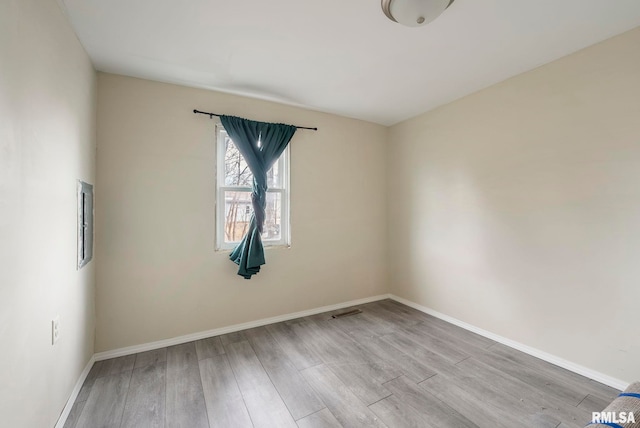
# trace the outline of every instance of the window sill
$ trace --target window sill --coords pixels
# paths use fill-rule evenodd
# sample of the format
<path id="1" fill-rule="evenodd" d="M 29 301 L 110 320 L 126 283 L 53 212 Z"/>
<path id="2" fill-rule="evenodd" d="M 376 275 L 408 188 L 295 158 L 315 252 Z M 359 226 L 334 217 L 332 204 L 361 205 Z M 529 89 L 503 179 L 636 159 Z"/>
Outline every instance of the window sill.
<path id="1" fill-rule="evenodd" d="M 268 251 L 274 249 L 274 250 L 289 249 L 291 248 L 291 244 L 282 244 L 278 245 L 274 245 L 264 246 L 265 251 Z M 220 248 L 215 250 L 216 253 L 230 253 L 232 252 L 234 248 Z"/>

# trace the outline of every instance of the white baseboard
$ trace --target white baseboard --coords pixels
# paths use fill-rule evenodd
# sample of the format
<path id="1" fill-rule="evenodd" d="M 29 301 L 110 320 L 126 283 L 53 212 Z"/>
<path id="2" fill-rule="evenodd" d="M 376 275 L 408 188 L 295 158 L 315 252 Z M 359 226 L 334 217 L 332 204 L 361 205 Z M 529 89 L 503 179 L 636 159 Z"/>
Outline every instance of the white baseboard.
<path id="1" fill-rule="evenodd" d="M 535 357 L 588 378 L 619 390 L 625 390 L 629 385 L 629 383 L 615 378 L 569 361 L 548 353 L 482 329 L 447 315 L 441 313 L 398 296 L 391 294 L 391 299 L 425 313 L 462 328 L 490 339 L 507 346 Z"/>
<path id="2" fill-rule="evenodd" d="M 87 376 L 91 369 L 95 361 L 95 354 L 90 358 L 80 376 L 73 390 L 71 395 L 68 400 L 54 428 L 63 428 L 75 402 L 79 394 Z"/>
<path id="3" fill-rule="evenodd" d="M 186 343 L 211 337 L 257 327 L 321 313 L 391 298 L 389 294 L 385 294 L 312 309 L 259 320 L 195 333 L 154 342 L 138 345 L 97 353 L 94 355 L 95 361 L 99 361 L 138 353 Z"/>

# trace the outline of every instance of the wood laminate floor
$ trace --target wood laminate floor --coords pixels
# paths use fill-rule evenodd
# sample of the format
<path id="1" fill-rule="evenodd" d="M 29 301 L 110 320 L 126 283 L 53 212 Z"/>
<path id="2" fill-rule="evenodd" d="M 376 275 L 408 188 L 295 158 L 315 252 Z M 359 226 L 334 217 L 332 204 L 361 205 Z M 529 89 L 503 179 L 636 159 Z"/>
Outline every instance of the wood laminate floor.
<path id="1" fill-rule="evenodd" d="M 94 363 L 64 428 L 142 428 L 146 427 L 221 428 L 263 427 L 270 428 L 366 427 L 501 428 L 527 427 L 558 428 L 583 427 L 590 419 L 592 411 L 600 411 L 617 396 L 618 391 L 494 342 L 390 300 L 361 305 L 362 314 L 336 319 L 331 319 L 331 312 L 229 334 L 167 348 Z"/>

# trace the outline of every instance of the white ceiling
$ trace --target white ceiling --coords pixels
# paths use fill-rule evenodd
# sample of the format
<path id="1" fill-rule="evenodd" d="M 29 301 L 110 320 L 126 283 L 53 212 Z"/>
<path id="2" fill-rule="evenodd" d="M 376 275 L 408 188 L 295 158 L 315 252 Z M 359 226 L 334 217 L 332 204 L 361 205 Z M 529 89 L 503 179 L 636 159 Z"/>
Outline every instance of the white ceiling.
<path id="1" fill-rule="evenodd" d="M 385 17 L 377 0 L 58 0 L 63 2 L 74 28 L 98 70 L 190 86 L 206 88 L 286 103 L 387 125 L 396 123 L 640 25 L 640 0 L 456 0 L 442 16 L 425 27 L 409 28 L 393 23 Z"/>

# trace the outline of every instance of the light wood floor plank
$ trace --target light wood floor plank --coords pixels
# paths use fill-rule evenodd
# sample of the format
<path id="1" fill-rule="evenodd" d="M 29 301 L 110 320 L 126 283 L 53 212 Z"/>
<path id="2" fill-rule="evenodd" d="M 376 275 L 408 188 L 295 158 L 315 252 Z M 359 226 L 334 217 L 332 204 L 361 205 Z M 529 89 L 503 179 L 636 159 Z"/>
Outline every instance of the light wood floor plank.
<path id="1" fill-rule="evenodd" d="M 239 342 L 247 340 L 246 336 L 244 335 L 244 331 L 237 331 L 239 332 L 234 332 L 226 334 L 219 336 L 221 344 L 225 347 L 228 345 Z"/>
<path id="2" fill-rule="evenodd" d="M 298 370 L 302 370 L 322 363 L 322 359 L 308 348 L 303 343 L 294 332 L 291 326 L 286 323 L 278 323 L 266 326 L 266 328 L 286 353 Z"/>
<path id="3" fill-rule="evenodd" d="M 332 363 L 328 365 L 331 370 L 365 405 L 370 405 L 392 394 L 381 384 L 402 375 L 396 368 L 381 361 L 373 363 L 363 363 L 359 362 L 353 363 Z"/>
<path id="4" fill-rule="evenodd" d="M 589 379 L 586 389 L 590 394 L 595 395 L 606 400 L 612 400 L 616 398 L 621 391 L 609 386 L 603 384 L 597 381 Z M 559 367 L 553 366 L 558 369 L 564 372 L 569 372 L 572 377 L 574 384 L 581 386 L 586 378 L 576 373 L 573 373 Z"/>
<path id="5" fill-rule="evenodd" d="M 89 398 L 90 390 L 102 369 L 103 361 L 99 361 L 94 363 L 87 376 L 85 380 L 77 398 L 76 397 L 76 402 L 86 401 Z"/>
<path id="6" fill-rule="evenodd" d="M 419 361 L 435 373 L 444 374 L 454 374 L 457 372 L 455 366 L 451 362 L 440 355 L 424 347 L 418 343 L 412 340 L 401 331 L 381 337 L 380 339 L 386 343 L 411 356 Z"/>
<path id="7" fill-rule="evenodd" d="M 460 385 L 440 375 L 436 375 L 418 384 L 427 391 L 449 405 L 466 418 L 482 428 L 500 428 L 531 427 L 523 417 L 517 414 L 517 408 L 505 411 L 501 408 L 496 408 L 490 403 L 486 401 L 486 397 L 470 391 L 463 385 Z"/>
<path id="8" fill-rule="evenodd" d="M 249 428 L 253 427 L 252 423 L 241 393 L 239 389 L 234 375 L 226 355 L 222 354 L 216 354 L 199 362 L 202 382 L 210 427 L 213 428 L 226 428 L 230 427 L 239 428 Z"/>
<path id="9" fill-rule="evenodd" d="M 363 322 L 371 325 L 370 329 L 374 334 L 379 335 L 391 334 L 398 330 L 401 327 L 384 317 L 378 317 L 371 314 L 364 309 L 364 312 L 360 316 Z"/>
<path id="10" fill-rule="evenodd" d="M 318 394 L 331 412 L 340 423 L 345 427 L 353 428 L 384 427 L 387 426 L 380 421 L 378 417 L 354 395 L 351 391 L 326 365 L 321 365 L 305 369 L 302 373 L 305 378 Z"/>
<path id="11" fill-rule="evenodd" d="M 354 329 L 366 330 L 370 335 L 375 336 L 380 335 L 379 330 L 380 328 L 377 322 L 378 318 L 372 317 L 368 319 L 364 318 L 364 313 L 361 314 L 346 316 L 342 318 L 336 318 L 331 321 L 334 325 L 338 326 L 341 330 L 347 333 Z M 385 335 L 392 332 L 393 331 L 386 331 Z M 345 311 L 349 311 L 351 309 L 345 309 Z"/>
<path id="12" fill-rule="evenodd" d="M 128 391 L 131 376 L 131 372 L 125 372 L 118 374 L 99 377 L 95 382 L 75 428 L 119 428 L 121 424 L 123 412 Z"/>
<path id="13" fill-rule="evenodd" d="M 166 428 L 205 428 L 209 427 L 195 346 L 194 341 L 186 344 L 174 346 L 167 348 L 166 399 Z"/>
<path id="14" fill-rule="evenodd" d="M 225 353 L 224 348 L 221 340 L 219 336 L 208 338 L 207 339 L 199 340 L 195 342 L 198 359 L 201 360 Z"/>
<path id="15" fill-rule="evenodd" d="M 398 329 L 398 325 L 395 324 L 382 317 L 372 315 L 367 312 L 365 306 L 355 306 L 313 316 L 307 318 L 320 323 L 324 321 L 330 321 L 332 325 L 336 326 L 347 333 L 354 329 L 364 330 L 368 332 L 373 336 L 377 336 L 392 333 Z M 358 314 L 332 319 L 331 315 L 349 312 L 356 310 L 363 311 Z"/>
<path id="16" fill-rule="evenodd" d="M 133 370 L 136 358 L 135 354 L 102 361 L 100 372 L 98 373 L 98 377 L 99 377 L 117 374 L 125 372 L 129 372 Z"/>
<path id="17" fill-rule="evenodd" d="M 315 393 L 308 385 L 283 350 L 264 327 L 260 327 L 245 331 L 253 349 L 290 412 L 295 420 L 299 419 L 323 409 L 325 406 Z"/>
<path id="18" fill-rule="evenodd" d="M 463 360 L 469 357 L 469 354 L 463 352 L 448 338 L 433 336 L 423 325 L 419 324 L 420 325 L 410 326 L 405 328 L 400 332 L 423 346 L 442 356 L 454 364 Z"/>
<path id="19" fill-rule="evenodd" d="M 597 396 L 591 395 L 587 395 L 587 397 L 577 406 L 581 409 L 583 409 L 589 412 L 599 412 L 603 410 L 610 404 L 613 399 L 603 399 Z"/>
<path id="20" fill-rule="evenodd" d="M 297 421 L 298 428 L 342 428 L 342 426 L 331 412 L 326 408 L 317 412 L 308 416 Z"/>
<path id="21" fill-rule="evenodd" d="M 415 383 L 403 376 L 385 383 L 385 387 L 392 392 L 395 397 L 421 414 L 424 420 L 429 424 L 435 427 L 440 428 L 450 427 L 454 428 L 477 428 L 477 425 L 456 410 L 422 388 Z"/>
<path id="22" fill-rule="evenodd" d="M 268 428 L 277 427 L 281 428 L 296 427 L 295 422 L 257 357 L 248 341 L 242 341 L 225 345 L 226 352 L 252 421 L 256 428 Z"/>
<path id="23" fill-rule="evenodd" d="M 473 358 L 498 370 L 537 388 L 545 394 L 552 396 L 573 406 L 577 406 L 587 395 L 583 388 L 578 388 L 567 382 L 563 382 L 549 372 L 542 370 L 519 364 L 495 354 L 478 355 Z"/>
<path id="24" fill-rule="evenodd" d="M 163 428 L 165 424 L 166 368 L 166 361 L 159 361 L 143 367 L 133 370 L 123 416 L 121 428 Z M 148 353 L 145 357 L 152 358 Z M 155 356 L 161 358 L 159 354 Z"/>
<path id="25" fill-rule="evenodd" d="M 483 403 L 500 415 L 504 415 L 524 421 L 531 426 L 549 428 L 555 428 L 560 421 L 524 394 L 526 385 L 522 384 L 507 376 L 497 376 L 484 370 L 470 370 L 460 369 L 460 365 L 471 360 L 470 359 L 458 365 L 449 368 L 446 373 L 435 376 L 435 382 L 448 382 L 451 386 L 453 391 L 460 390 L 472 397 L 481 397 Z M 427 385 L 432 378 L 419 385 Z M 447 401 L 451 405 L 459 411 L 457 407 Z"/>
<path id="26" fill-rule="evenodd" d="M 383 319 L 393 323 L 400 328 L 404 328 L 418 324 L 422 321 L 414 316 L 410 316 L 402 312 L 395 308 L 388 307 L 388 301 L 381 301 L 367 307 L 367 312 L 380 319 Z"/>
<path id="27" fill-rule="evenodd" d="M 424 313 L 395 301 L 391 300 L 380 301 L 380 305 L 385 307 L 393 311 L 399 311 L 409 317 L 413 317 L 428 329 L 439 329 L 443 337 L 452 337 L 456 343 L 466 343 L 471 344 L 480 349 L 485 349 L 497 343 L 490 339 L 464 329 L 432 316 Z"/>
<path id="28" fill-rule="evenodd" d="M 434 370 L 424 365 L 417 359 L 401 351 L 383 340 L 377 336 L 371 336 L 370 333 L 355 329 L 348 334 L 357 341 L 363 349 L 394 367 L 416 383 L 420 382 L 436 374 Z"/>
<path id="29" fill-rule="evenodd" d="M 371 362 L 372 358 L 351 338 L 345 333 L 329 321 L 315 321 L 311 320 L 308 322 L 293 324 L 292 328 L 300 340 L 326 363 L 350 362 L 354 363 L 359 362 Z"/>
<path id="30" fill-rule="evenodd" d="M 167 348 L 160 348 L 162 349 L 153 350 L 136 354 L 134 369 L 144 368 L 145 367 L 166 362 L 166 358 Z"/>
<path id="31" fill-rule="evenodd" d="M 392 395 L 369 406 L 369 407 L 387 426 L 397 428 L 447 428 L 447 425 L 441 424 L 432 425 L 417 411 L 396 397 Z M 457 428 L 459 427 L 450 427 Z"/>
<path id="32" fill-rule="evenodd" d="M 584 377 L 572 372 L 511 348 L 501 344 L 496 344 L 487 350 L 489 355 L 496 355 L 511 361 L 520 365 L 528 367 L 552 377 L 564 384 L 569 385 L 582 391 L 586 394 L 590 394 L 601 398 L 606 401 L 612 401 L 618 395 L 620 391 L 597 382 L 590 380 L 586 383 Z"/>
<path id="33" fill-rule="evenodd" d="M 548 415 L 558 424 L 562 419 L 581 426 L 585 425 L 590 416 L 590 412 L 574 406 L 558 406 L 559 400 L 548 394 L 502 371 L 483 363 L 474 357 L 460 363 L 457 367 L 464 373 L 473 373 L 477 380 L 491 390 L 507 395 L 509 399 L 501 398 L 506 403 L 510 398 L 514 402 L 518 398 L 524 407 L 528 407 L 532 415 L 538 415 L 538 419 L 543 419 L 543 415 Z"/>
<path id="34" fill-rule="evenodd" d="M 64 428 L 75 428 L 82 412 L 87 401 L 79 401 L 81 402 L 76 401 L 73 406 L 69 414 L 65 423 Z"/>
<path id="35" fill-rule="evenodd" d="M 485 352 L 497 342 L 493 341 L 461 328 L 430 316 L 425 320 L 416 326 L 435 337 L 444 338 L 449 338 L 449 343 L 468 355 L 474 355 Z"/>

